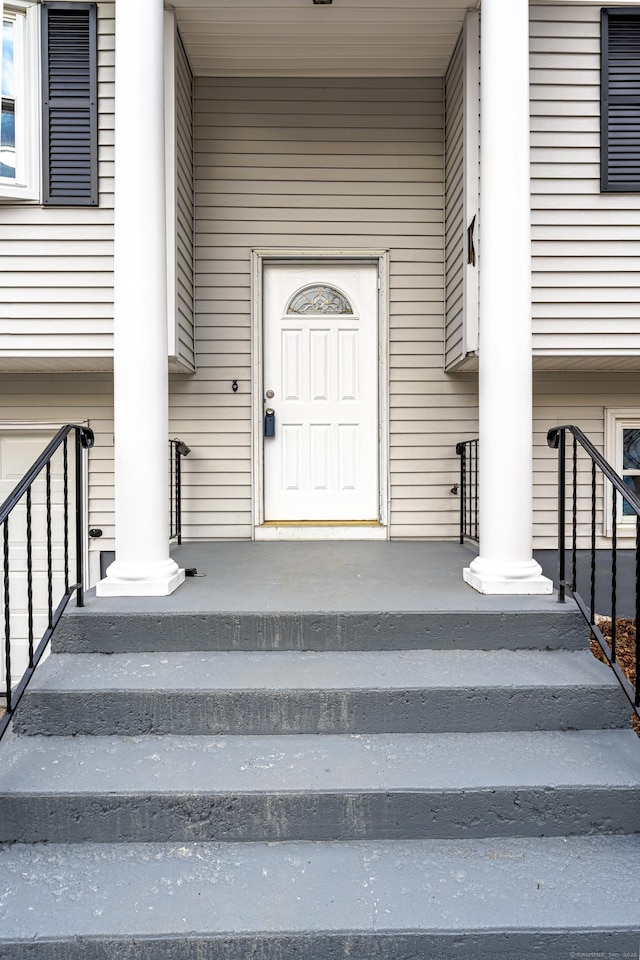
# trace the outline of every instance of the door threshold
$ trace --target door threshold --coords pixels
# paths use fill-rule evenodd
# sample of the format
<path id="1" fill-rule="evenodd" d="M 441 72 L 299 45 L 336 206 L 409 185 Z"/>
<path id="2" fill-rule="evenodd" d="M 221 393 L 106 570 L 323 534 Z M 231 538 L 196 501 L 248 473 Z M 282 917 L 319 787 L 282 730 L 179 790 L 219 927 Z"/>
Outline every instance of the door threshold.
<path id="1" fill-rule="evenodd" d="M 388 540 L 388 528 L 375 521 L 355 521 L 351 522 L 319 521 L 269 521 L 255 528 L 255 540 L 264 541 L 291 540 Z"/>

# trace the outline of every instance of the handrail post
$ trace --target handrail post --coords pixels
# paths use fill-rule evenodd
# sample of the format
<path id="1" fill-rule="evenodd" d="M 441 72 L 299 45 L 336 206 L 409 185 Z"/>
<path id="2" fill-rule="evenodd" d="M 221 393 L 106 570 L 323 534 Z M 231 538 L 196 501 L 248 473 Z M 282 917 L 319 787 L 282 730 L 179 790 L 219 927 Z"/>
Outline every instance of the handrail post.
<path id="1" fill-rule="evenodd" d="M 462 445 L 460 456 L 460 535 L 459 539 L 461 544 L 463 544 L 466 530 L 466 467 L 466 445 Z"/>
<path id="2" fill-rule="evenodd" d="M 635 706 L 640 708 L 640 632 L 637 627 L 640 623 L 640 516 L 636 516 L 636 557 L 635 580 L 635 622 L 636 626 L 635 635 Z"/>
<path id="3" fill-rule="evenodd" d="M 12 710 L 11 663 L 11 637 L 10 614 L 10 588 L 9 565 L 9 519 L 7 516 L 3 523 L 3 550 L 4 568 L 3 589 L 5 642 L 4 647 L 5 673 L 6 710 L 9 715 Z"/>
<path id="4" fill-rule="evenodd" d="M 84 527 L 83 448 L 81 441 L 80 430 L 76 427 L 75 434 L 75 465 L 76 521 L 76 580 L 77 584 L 76 597 L 76 603 L 78 607 L 84 607 L 84 539 L 83 535 Z"/>
<path id="5" fill-rule="evenodd" d="M 176 526 L 177 542 L 179 546 L 181 543 L 181 455 L 178 445 L 176 445 L 176 470 L 175 475 L 176 495 Z"/>
<path id="6" fill-rule="evenodd" d="M 559 435 L 558 462 L 558 548 L 559 552 L 558 563 L 558 601 L 564 604 L 565 600 L 565 525 L 566 520 L 565 513 L 565 505 L 566 465 L 565 460 L 566 436 L 564 428 Z"/>

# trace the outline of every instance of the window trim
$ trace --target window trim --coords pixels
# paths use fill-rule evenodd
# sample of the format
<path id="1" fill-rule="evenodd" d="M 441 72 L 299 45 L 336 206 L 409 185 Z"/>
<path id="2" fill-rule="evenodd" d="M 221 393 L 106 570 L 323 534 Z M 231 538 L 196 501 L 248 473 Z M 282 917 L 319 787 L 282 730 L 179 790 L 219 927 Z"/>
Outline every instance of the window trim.
<path id="1" fill-rule="evenodd" d="M 605 408 L 604 457 L 619 476 L 623 476 L 622 469 L 623 455 L 622 446 L 623 428 L 640 429 L 640 407 L 632 408 Z M 628 537 L 635 537 L 636 529 L 635 517 L 624 517 L 622 513 L 622 497 L 618 494 L 619 499 L 616 529 L 617 536 Z M 613 533 L 612 526 L 612 488 L 609 482 L 604 484 L 605 489 L 604 504 L 604 536 L 611 538 Z"/>
<path id="2" fill-rule="evenodd" d="M 23 107 L 16 112 L 16 179 L 0 178 L 0 200 L 40 200 L 40 155 L 41 141 L 40 118 L 40 21 L 38 4 L 30 0 L 12 0 L 5 3 L 0 2 L 0 15 L 4 21 L 5 14 L 14 14 L 20 24 L 20 60 L 15 70 L 16 94 L 16 104 Z"/>
<path id="3" fill-rule="evenodd" d="M 617 19 L 621 17 L 634 18 L 638 20 L 638 28 L 640 32 L 640 6 L 633 7 L 609 7 L 601 9 L 600 74 L 600 186 L 601 192 L 620 192 L 629 193 L 640 192 L 640 174 L 637 180 L 625 182 L 611 183 L 609 173 L 609 137 L 608 132 L 609 110 L 611 102 L 609 90 L 609 24 L 611 19 Z M 638 164 L 640 167 L 640 146 L 638 152 Z M 640 91 L 638 91 L 638 99 L 640 107 Z"/>

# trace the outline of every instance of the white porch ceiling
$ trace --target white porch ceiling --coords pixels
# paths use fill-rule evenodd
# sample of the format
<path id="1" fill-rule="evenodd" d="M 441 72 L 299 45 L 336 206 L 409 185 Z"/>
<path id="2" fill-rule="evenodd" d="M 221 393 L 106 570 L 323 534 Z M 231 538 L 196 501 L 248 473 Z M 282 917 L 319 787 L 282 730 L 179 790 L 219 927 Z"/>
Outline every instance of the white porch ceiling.
<path id="1" fill-rule="evenodd" d="M 475 0 L 333 0 L 332 4 L 314 5 L 312 0 L 172 0 L 194 75 L 216 77 L 388 77 L 439 76 L 444 74 L 467 9 L 478 5 Z"/>

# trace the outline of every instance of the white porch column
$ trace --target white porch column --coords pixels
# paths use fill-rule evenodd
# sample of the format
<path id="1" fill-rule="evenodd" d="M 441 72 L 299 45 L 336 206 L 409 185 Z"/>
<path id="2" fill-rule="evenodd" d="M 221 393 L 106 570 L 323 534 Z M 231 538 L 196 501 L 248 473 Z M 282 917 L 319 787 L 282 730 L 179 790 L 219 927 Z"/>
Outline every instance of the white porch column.
<path id="1" fill-rule="evenodd" d="M 529 0 L 481 0 L 481 221 L 479 395 L 479 484 L 480 554 L 463 573 L 465 581 L 484 594 L 546 594 L 552 591 L 552 582 L 541 575 L 541 569 L 532 556 L 532 379 L 529 74 Z"/>
<path id="2" fill-rule="evenodd" d="M 184 579 L 184 573 L 169 556 L 168 449 L 168 360 L 165 217 L 163 26 L 163 0 L 137 0 L 116 5 L 115 102 L 114 344 L 114 406 L 116 559 L 97 588 L 98 596 L 160 596 L 170 594 Z"/>

